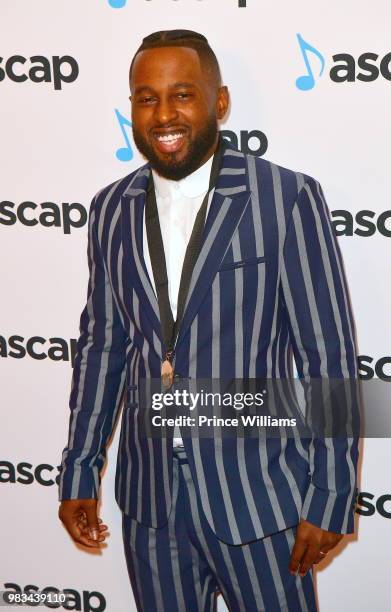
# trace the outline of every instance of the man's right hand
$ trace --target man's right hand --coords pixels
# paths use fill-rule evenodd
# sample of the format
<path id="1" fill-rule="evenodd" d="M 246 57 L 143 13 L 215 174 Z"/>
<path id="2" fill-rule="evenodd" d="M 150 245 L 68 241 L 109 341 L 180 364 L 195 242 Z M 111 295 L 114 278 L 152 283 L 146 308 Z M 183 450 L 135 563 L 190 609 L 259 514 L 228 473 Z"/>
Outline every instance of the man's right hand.
<path id="1" fill-rule="evenodd" d="M 60 505 L 58 515 L 68 532 L 76 543 L 90 547 L 99 548 L 101 543 L 105 541 L 107 525 L 102 524 L 102 519 L 97 517 L 97 499 L 92 498 L 88 499 L 62 500 Z"/>

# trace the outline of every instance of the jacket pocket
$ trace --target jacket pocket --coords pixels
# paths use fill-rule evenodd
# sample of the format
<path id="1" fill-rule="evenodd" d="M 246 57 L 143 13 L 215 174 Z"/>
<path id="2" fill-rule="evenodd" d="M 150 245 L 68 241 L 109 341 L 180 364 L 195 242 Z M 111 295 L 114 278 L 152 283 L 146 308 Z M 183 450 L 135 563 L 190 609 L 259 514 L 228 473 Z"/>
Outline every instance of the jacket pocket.
<path id="1" fill-rule="evenodd" d="M 260 257 L 255 257 L 247 258 L 243 260 L 228 263 L 220 266 L 219 271 L 221 271 L 238 268 L 244 267 L 248 265 L 261 263 L 266 261 L 265 260 L 265 256 L 258 256 Z"/>

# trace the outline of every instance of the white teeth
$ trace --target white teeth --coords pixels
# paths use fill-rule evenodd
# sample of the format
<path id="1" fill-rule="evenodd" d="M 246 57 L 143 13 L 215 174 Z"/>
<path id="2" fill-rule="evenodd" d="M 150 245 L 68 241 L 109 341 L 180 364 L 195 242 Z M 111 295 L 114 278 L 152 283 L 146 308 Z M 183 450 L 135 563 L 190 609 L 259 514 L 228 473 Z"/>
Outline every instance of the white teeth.
<path id="1" fill-rule="evenodd" d="M 178 134 L 173 134 L 157 136 L 157 138 L 160 142 L 164 142 L 169 143 L 173 142 L 178 139 L 182 137 L 182 134 L 180 133 L 176 133 Z"/>

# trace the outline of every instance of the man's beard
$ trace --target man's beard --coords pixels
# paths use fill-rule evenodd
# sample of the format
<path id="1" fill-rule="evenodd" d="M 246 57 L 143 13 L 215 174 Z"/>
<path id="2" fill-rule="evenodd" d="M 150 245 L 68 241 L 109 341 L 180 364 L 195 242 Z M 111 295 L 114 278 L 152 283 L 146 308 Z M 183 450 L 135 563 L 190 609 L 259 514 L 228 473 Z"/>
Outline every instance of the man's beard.
<path id="1" fill-rule="evenodd" d="M 216 115 L 211 115 L 204 128 L 199 132 L 194 140 L 190 142 L 187 155 L 179 162 L 175 159 L 176 153 L 168 154 L 169 161 L 164 161 L 159 158 L 148 142 L 134 126 L 132 128 L 134 141 L 139 151 L 148 161 L 153 169 L 161 176 L 168 179 L 177 181 L 184 178 L 199 168 L 207 154 L 214 146 L 218 132 L 218 125 Z"/>

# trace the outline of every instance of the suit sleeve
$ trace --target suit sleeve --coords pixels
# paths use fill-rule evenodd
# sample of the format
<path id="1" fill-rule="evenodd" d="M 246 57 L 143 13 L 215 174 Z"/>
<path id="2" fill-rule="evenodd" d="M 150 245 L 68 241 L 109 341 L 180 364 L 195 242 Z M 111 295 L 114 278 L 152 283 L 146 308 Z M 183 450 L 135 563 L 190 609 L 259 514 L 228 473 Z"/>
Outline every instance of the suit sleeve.
<path id="1" fill-rule="evenodd" d="M 96 215 L 96 195 L 90 206 L 88 225 L 88 259 L 89 277 L 86 304 L 80 316 L 80 333 L 77 344 L 69 402 L 70 414 L 67 446 L 63 449 L 59 483 L 59 500 L 86 498 L 98 498 L 101 477 L 100 473 L 106 457 L 106 443 L 112 432 L 121 401 L 124 388 L 126 356 L 126 334 L 118 313 L 98 239 Z"/>
<path id="2" fill-rule="evenodd" d="M 320 184 L 309 176 L 300 190 L 288 224 L 282 259 L 281 276 L 283 298 L 287 313 L 290 336 L 299 377 L 305 384 L 316 379 L 322 379 L 322 388 L 341 378 L 347 389 L 347 406 L 357 419 L 358 399 L 356 395 L 357 387 L 357 353 L 354 335 L 354 325 L 340 250 L 330 220 L 330 216 Z M 318 437 L 313 434 L 309 446 L 310 483 L 302 506 L 301 517 L 326 530 L 338 533 L 352 533 L 354 529 L 354 513 L 357 491 L 358 436 L 347 432 L 346 436 Z M 325 408 L 331 412 L 338 410 L 338 404 L 333 406 L 332 401 Z M 353 394 L 349 395 L 351 382 Z"/>

